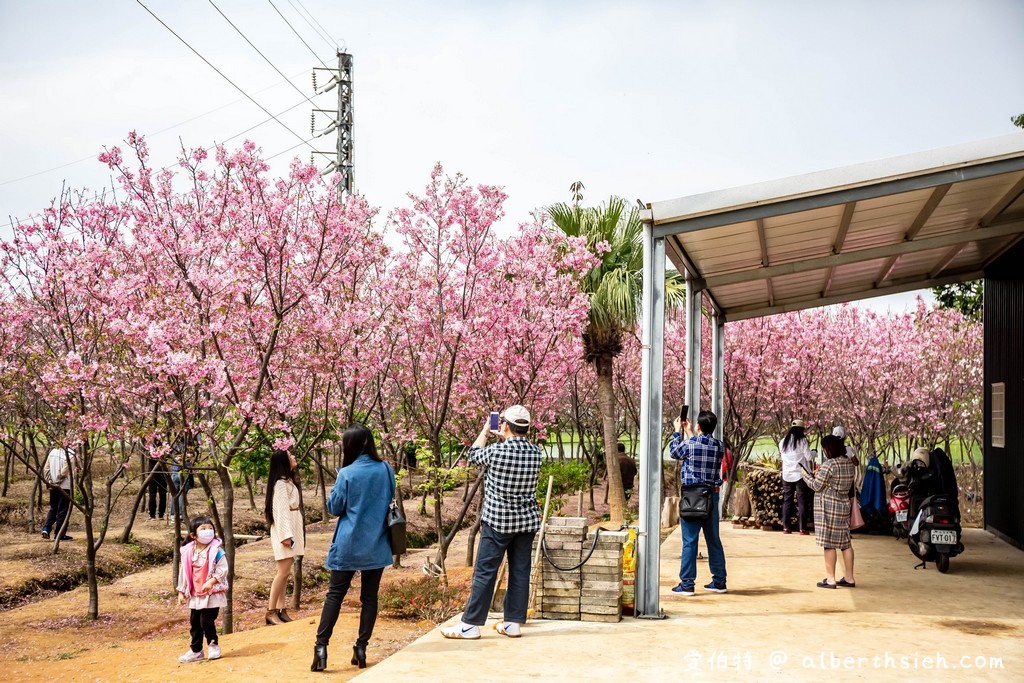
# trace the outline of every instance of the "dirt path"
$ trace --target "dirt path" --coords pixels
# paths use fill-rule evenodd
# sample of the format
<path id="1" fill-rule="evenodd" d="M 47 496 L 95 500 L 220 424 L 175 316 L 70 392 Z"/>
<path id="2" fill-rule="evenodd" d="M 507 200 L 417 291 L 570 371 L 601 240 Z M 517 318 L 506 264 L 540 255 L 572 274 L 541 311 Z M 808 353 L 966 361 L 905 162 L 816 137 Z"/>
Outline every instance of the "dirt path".
<path id="1" fill-rule="evenodd" d="M 247 585 L 269 582 L 273 569 L 266 542 L 257 542 L 238 548 L 237 562 L 235 633 L 221 636 L 222 660 L 181 665 L 176 658 L 188 649 L 188 611 L 177 607 L 167 565 L 136 573 L 100 588 L 100 620 L 93 622 L 85 617 L 88 598 L 85 586 L 6 611 L 0 621 L 0 657 L 5 663 L 5 679 L 22 681 L 171 681 L 193 679 L 198 672 L 221 680 L 276 681 L 286 676 L 290 680 L 323 680 L 323 674 L 314 675 L 308 671 L 325 586 L 304 590 L 304 605 L 290 625 L 264 627 L 265 598 L 247 593 Z M 347 680 L 360 672 L 348 662 L 358 622 L 358 591 L 354 589 L 346 599 L 329 654 L 328 673 L 331 680 Z M 379 617 L 367 659 L 370 667 L 431 629 L 433 623 Z M 404 569 L 386 569 L 384 583 L 423 576 L 421 569 L 430 551 L 420 550 L 403 557 Z M 308 534 L 306 568 L 322 564 L 332 533 L 321 528 Z M 26 534 L 4 534 L 8 542 L 45 553 L 45 541 L 28 539 Z M 158 524 L 141 527 L 140 534 L 154 538 L 171 532 Z M 464 581 L 467 570 L 453 565 L 452 576 Z M 466 549 L 464 545 L 453 554 L 453 563 L 459 565 Z"/>

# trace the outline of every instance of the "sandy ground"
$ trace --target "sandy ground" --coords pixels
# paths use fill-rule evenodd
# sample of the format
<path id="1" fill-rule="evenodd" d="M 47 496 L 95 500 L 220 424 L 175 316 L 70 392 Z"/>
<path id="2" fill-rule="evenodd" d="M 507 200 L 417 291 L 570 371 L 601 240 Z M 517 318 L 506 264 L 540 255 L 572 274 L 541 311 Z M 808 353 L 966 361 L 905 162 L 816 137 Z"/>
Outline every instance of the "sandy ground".
<path id="1" fill-rule="evenodd" d="M 308 671 L 324 588 L 304 591 L 304 605 L 291 624 L 269 627 L 264 625 L 265 601 L 245 595 L 242 586 L 258 581 L 268 583 L 273 574 L 273 562 L 265 540 L 240 547 L 237 554 L 235 633 L 220 636 L 223 660 L 184 665 L 176 659 L 189 648 L 188 609 L 176 607 L 169 564 L 141 571 L 100 587 L 100 620 L 86 619 L 88 595 L 84 586 L 4 612 L 0 625 L 0 654 L 8 681 L 172 681 L 192 679 L 199 671 L 208 674 L 215 665 L 220 680 L 277 681 L 287 673 L 288 680 L 323 680 Z M 433 628 L 435 624 L 380 616 L 377 622 L 367 661 L 370 667 Z M 347 680 L 360 671 L 348 663 L 358 623 L 358 591 L 355 585 L 347 597 L 333 638 L 330 679 Z M 7 559 L 2 561 L 23 576 L 27 563 L 10 559 L 13 554 L 44 556 L 50 545 L 35 536 L 7 531 L 0 534 Z M 403 558 L 403 570 L 386 569 L 384 583 L 423 577 L 422 567 L 431 551 L 413 551 Z M 322 528 L 307 534 L 306 568 L 322 564 L 331 538 L 331 530 Z M 134 533 L 141 538 L 170 541 L 173 531 L 164 523 L 141 522 Z M 452 580 L 468 581 L 468 570 L 452 566 Z M 461 564 L 465 543 L 453 547 L 454 565 Z"/>

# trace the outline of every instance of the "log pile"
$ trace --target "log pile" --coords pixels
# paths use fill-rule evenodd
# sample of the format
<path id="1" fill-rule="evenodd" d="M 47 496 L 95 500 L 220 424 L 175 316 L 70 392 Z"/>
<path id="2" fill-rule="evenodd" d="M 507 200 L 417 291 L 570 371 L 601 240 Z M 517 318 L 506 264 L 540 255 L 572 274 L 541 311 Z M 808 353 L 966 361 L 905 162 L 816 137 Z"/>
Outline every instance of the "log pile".
<path id="1" fill-rule="evenodd" d="M 770 528 L 781 524 L 780 518 L 783 495 L 781 474 L 781 470 L 756 467 L 748 467 L 745 471 L 745 487 L 749 496 L 752 516 L 755 524 L 763 528 Z"/>

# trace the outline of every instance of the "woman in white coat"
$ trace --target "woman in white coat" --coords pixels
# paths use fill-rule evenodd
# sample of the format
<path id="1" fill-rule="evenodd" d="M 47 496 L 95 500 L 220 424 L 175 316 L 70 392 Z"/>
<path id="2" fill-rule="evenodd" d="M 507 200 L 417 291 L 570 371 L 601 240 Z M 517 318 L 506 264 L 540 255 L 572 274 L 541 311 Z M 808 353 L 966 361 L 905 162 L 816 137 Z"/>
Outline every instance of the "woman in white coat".
<path id="1" fill-rule="evenodd" d="M 271 542 L 276 563 L 276 574 L 272 582 L 266 618 L 266 624 L 279 624 L 292 621 L 286 610 L 285 595 L 288 579 L 292 568 L 294 557 L 304 555 L 304 531 L 301 510 L 301 501 L 297 473 L 297 464 L 293 455 L 286 451 L 276 449 L 271 457 L 266 496 L 265 516 L 270 529 Z"/>

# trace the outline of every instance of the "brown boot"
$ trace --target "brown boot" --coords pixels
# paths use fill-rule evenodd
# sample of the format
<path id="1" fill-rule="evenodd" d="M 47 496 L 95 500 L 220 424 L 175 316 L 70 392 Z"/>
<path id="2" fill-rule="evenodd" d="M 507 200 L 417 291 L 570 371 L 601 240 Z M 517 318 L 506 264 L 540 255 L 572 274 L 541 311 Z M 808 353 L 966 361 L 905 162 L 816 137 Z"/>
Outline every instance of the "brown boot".
<path id="1" fill-rule="evenodd" d="M 287 623 L 293 621 L 293 620 L 288 613 L 286 609 L 281 609 L 277 612 L 279 617 L 282 622 Z"/>
<path id="2" fill-rule="evenodd" d="M 266 614 L 266 625 L 280 625 L 285 622 L 279 617 L 278 610 L 268 610 Z"/>

